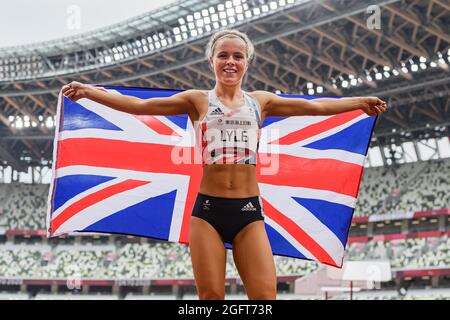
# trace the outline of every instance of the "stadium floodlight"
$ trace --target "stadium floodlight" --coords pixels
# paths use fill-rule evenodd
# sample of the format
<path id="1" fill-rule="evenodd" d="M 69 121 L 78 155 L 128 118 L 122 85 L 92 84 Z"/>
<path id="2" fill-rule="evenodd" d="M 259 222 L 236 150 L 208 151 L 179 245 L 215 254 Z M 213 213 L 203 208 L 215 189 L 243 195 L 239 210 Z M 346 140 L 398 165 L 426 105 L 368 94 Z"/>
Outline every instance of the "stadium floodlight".
<path id="1" fill-rule="evenodd" d="M 307 84 L 307 88 L 309 89 L 313 88 L 313 83 L 309 82 Z"/>
<path id="2" fill-rule="evenodd" d="M 421 56 L 420 56 L 419 60 L 421 63 L 425 63 L 427 60 L 425 57 Z"/>
<path id="3" fill-rule="evenodd" d="M 351 79 L 350 83 L 352 86 L 356 86 L 357 84 L 357 79 Z"/>
<path id="4" fill-rule="evenodd" d="M 387 78 L 391 77 L 390 76 L 389 72 L 385 71 L 384 73 L 383 71 L 383 75 Z"/>
<path id="5" fill-rule="evenodd" d="M 318 93 L 322 93 L 323 91 L 323 87 L 321 86 L 319 86 L 316 88 L 317 92 Z"/>
<path id="6" fill-rule="evenodd" d="M 18 117 L 15 122 L 15 126 L 16 128 L 21 129 L 23 128 L 23 123 L 22 118 Z"/>
<path id="7" fill-rule="evenodd" d="M 395 75 L 393 76 L 398 76 L 399 74 L 398 70 L 394 69 L 393 68 L 392 73 Z"/>
<path id="8" fill-rule="evenodd" d="M 414 64 L 412 65 L 411 66 L 411 71 L 413 72 L 417 72 L 419 68 L 418 65 Z"/>
<path id="9" fill-rule="evenodd" d="M 377 80 L 381 80 L 382 78 L 382 74 L 378 72 L 375 74 L 376 81 Z"/>
<path id="10" fill-rule="evenodd" d="M 341 87 L 347 88 L 348 86 L 348 82 L 349 81 L 345 80 L 343 81 L 342 81 L 341 85 L 343 86 Z"/>
<path id="11" fill-rule="evenodd" d="M 426 64 L 424 63 L 420 63 L 420 68 L 424 70 L 427 68 Z"/>
<path id="12" fill-rule="evenodd" d="M 312 89 L 308 89 L 308 93 L 309 95 L 313 95 L 315 92 L 315 90 L 311 88 Z"/>

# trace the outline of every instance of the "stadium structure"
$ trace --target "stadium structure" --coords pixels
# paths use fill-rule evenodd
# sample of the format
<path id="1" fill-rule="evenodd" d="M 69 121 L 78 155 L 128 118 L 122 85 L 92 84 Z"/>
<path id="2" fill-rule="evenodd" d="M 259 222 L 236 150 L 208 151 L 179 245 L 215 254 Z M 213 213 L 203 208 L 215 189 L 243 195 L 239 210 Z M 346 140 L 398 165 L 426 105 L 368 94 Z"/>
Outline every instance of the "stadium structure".
<path id="1" fill-rule="evenodd" d="M 203 51 L 211 33 L 224 28 L 236 28 L 248 34 L 255 44 L 256 56 L 245 79 L 244 90 L 266 90 L 277 93 L 332 96 L 377 96 L 387 101 L 390 109 L 378 119 L 369 151 L 347 247 L 346 261 L 389 261 L 391 279 L 372 289 L 355 292 L 352 299 L 450 299 L 450 154 L 449 149 L 450 89 L 450 4 L 444 0 L 232 0 L 184 0 L 115 25 L 92 32 L 52 41 L 0 49 L 0 299 L 196 299 L 196 293 L 187 246 L 142 238 L 113 235 L 77 235 L 46 239 L 45 223 L 49 173 L 51 169 L 57 97 L 62 86 L 74 80 L 93 84 L 180 89 L 210 89 L 214 84 L 214 77 L 208 67 Z M 296 280 L 309 277 L 322 268 L 318 263 L 276 256 L 279 299 L 325 299 L 324 295 L 301 296 L 295 293 Z M 229 256 L 227 270 L 227 298 L 246 298 L 244 288 Z M 333 299 L 349 299 L 345 288 L 329 297 Z"/>

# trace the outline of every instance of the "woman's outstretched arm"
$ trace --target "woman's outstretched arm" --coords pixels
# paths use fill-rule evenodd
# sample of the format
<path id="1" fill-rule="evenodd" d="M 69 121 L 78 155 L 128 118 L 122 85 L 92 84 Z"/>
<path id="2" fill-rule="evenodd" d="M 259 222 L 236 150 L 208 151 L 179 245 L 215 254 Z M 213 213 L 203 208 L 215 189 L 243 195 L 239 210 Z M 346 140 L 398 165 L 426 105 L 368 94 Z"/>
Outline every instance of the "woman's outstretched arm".
<path id="1" fill-rule="evenodd" d="M 387 111 L 387 103 L 376 97 L 361 97 L 339 98 L 321 98 L 310 100 L 299 98 L 285 98 L 266 91 L 255 91 L 254 93 L 262 103 L 263 112 L 264 112 L 266 116 L 290 116 L 313 115 L 332 115 L 354 110 L 360 109 L 370 116 L 375 116 Z"/>
<path id="2" fill-rule="evenodd" d="M 195 106 L 193 99 L 193 90 L 189 90 L 181 92 L 169 97 L 142 99 L 136 97 L 118 94 L 96 87 L 72 81 L 69 85 L 65 85 L 62 89 L 62 93 L 70 99 L 76 101 L 82 98 L 86 98 L 114 109 L 120 111 L 138 115 L 166 115 L 189 114 Z"/>

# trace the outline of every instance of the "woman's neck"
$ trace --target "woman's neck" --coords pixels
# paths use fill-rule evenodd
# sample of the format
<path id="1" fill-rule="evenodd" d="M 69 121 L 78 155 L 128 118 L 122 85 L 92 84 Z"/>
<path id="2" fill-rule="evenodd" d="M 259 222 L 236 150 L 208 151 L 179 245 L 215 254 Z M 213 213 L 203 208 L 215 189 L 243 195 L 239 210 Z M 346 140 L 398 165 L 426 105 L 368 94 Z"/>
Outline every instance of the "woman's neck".
<path id="1" fill-rule="evenodd" d="M 227 86 L 215 84 L 217 85 L 214 88 L 215 92 L 217 96 L 223 98 L 223 99 L 232 101 L 236 98 L 239 99 L 243 96 L 243 91 L 240 85 L 240 84 L 233 86 Z"/>

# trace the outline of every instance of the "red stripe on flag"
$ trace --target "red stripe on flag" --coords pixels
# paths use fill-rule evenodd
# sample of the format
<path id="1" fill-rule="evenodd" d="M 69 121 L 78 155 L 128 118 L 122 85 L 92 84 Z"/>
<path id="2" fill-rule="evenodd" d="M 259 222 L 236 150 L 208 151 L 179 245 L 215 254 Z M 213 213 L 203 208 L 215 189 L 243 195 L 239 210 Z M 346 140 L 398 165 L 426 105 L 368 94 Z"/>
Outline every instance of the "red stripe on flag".
<path id="1" fill-rule="evenodd" d="M 69 219 L 81 211 L 87 208 L 96 203 L 112 196 L 118 193 L 133 189 L 151 182 L 145 181 L 132 180 L 130 179 L 105 188 L 94 193 L 90 194 L 74 203 L 61 212 L 57 217 L 52 220 L 51 225 L 52 233 L 56 232 L 59 227 Z"/>
<path id="2" fill-rule="evenodd" d="M 288 145 L 293 144 L 321 133 L 329 130 L 335 127 L 339 126 L 356 118 L 365 112 L 361 110 L 354 110 L 354 111 L 342 113 L 331 117 L 317 123 L 312 124 L 304 128 L 291 133 L 277 140 L 270 142 L 271 144 Z"/>
<path id="3" fill-rule="evenodd" d="M 360 178 L 363 167 L 359 165 L 332 159 L 312 159 L 297 157 L 289 155 L 259 154 L 260 158 L 262 156 L 266 159 L 262 162 L 258 159 L 258 182 L 263 183 L 284 186 L 302 187 L 316 189 L 327 190 L 355 197 L 357 197 Z M 261 175 L 262 168 L 269 168 L 274 165 L 276 160 L 280 166 L 279 171 L 271 175 Z M 262 163 L 268 163 L 268 159 L 271 159 L 271 163 L 267 165 Z M 294 181 L 293 177 L 297 178 Z"/>
<path id="4" fill-rule="evenodd" d="M 178 133 L 154 116 L 148 115 L 141 115 L 137 116 L 134 116 L 137 118 L 147 126 L 151 129 L 159 134 L 163 135 L 167 135 L 180 136 Z"/>
<path id="5" fill-rule="evenodd" d="M 263 200 L 263 205 L 264 211 L 267 216 L 278 224 L 286 231 L 306 249 L 318 260 L 322 262 L 330 265 L 337 266 L 336 262 L 332 258 L 326 251 L 297 224 L 289 218 L 287 217 L 272 206 L 264 198 L 260 198 Z"/>
<path id="6" fill-rule="evenodd" d="M 201 174 L 201 159 L 195 159 L 197 153 L 193 147 L 184 147 L 156 144 L 92 138 L 86 138 L 84 139 L 66 139 L 59 142 L 59 158 L 56 165 L 57 169 L 68 166 L 81 165 L 132 170 L 145 172 L 175 174 L 182 174 L 186 175 Z M 182 158 L 185 160 L 185 163 L 175 163 Z M 197 160 L 200 164 L 195 164 L 193 160 Z"/>

